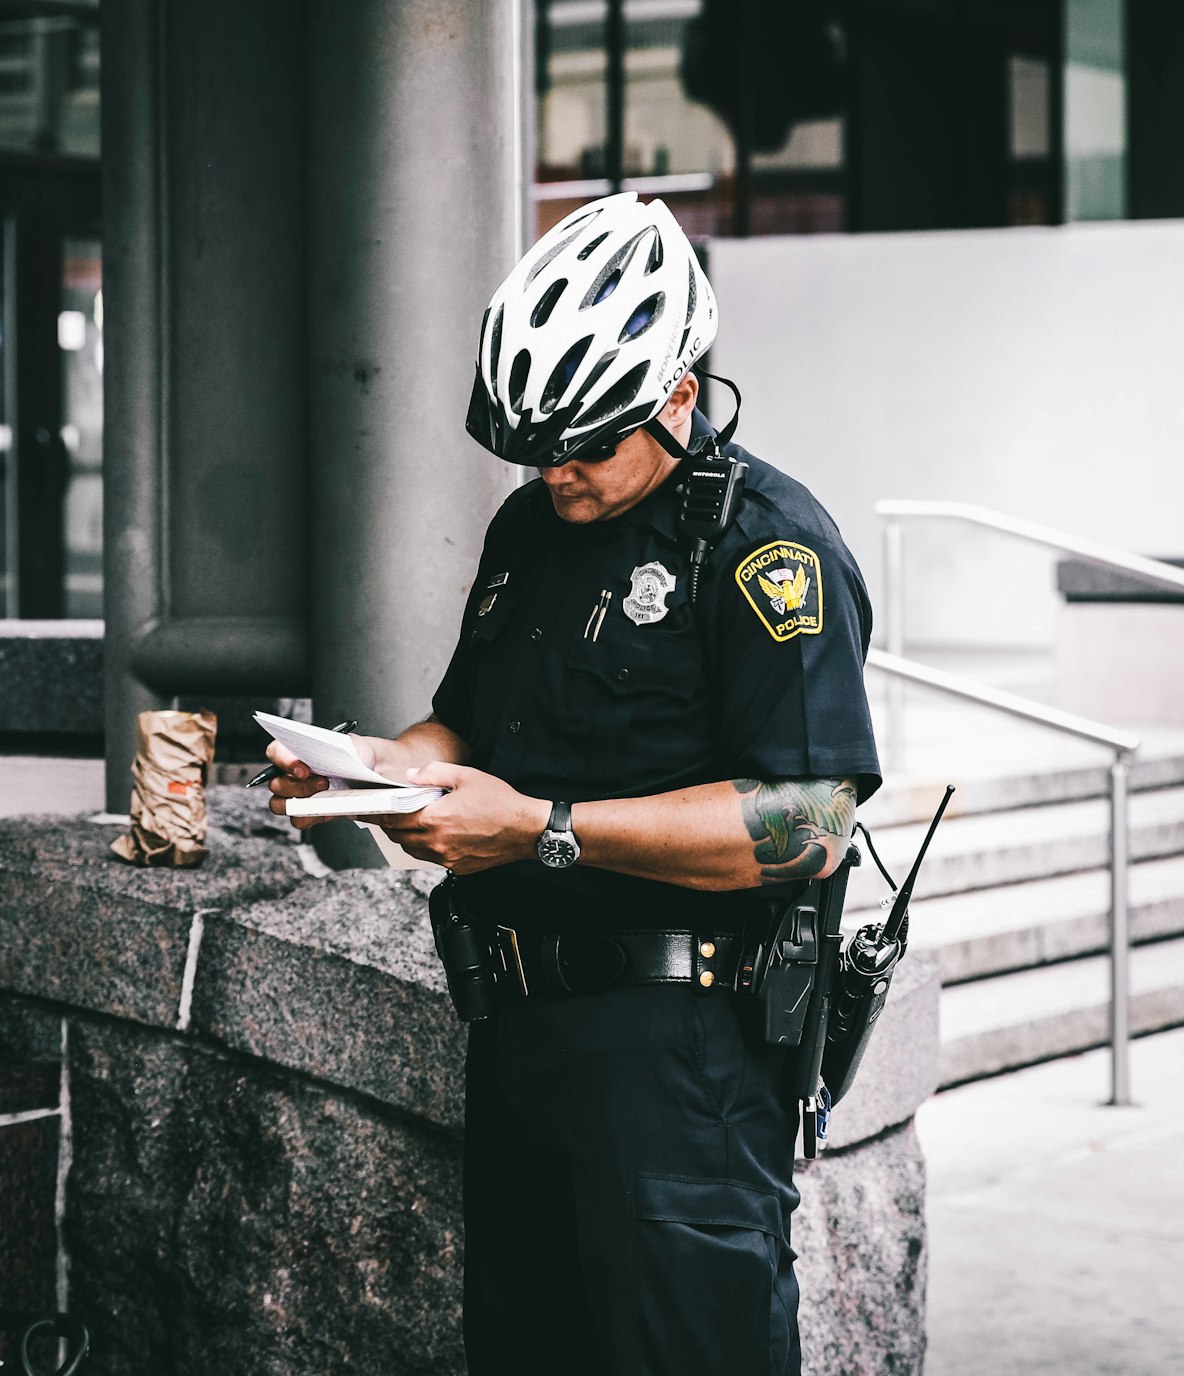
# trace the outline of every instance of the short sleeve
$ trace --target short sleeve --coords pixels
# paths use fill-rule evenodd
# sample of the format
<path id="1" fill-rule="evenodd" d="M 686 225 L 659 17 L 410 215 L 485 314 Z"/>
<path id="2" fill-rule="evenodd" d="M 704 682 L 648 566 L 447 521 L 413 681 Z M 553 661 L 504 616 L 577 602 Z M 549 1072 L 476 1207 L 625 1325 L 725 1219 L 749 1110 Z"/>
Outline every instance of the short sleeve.
<path id="1" fill-rule="evenodd" d="M 472 710 L 473 706 L 473 641 L 471 632 L 480 599 L 484 594 L 489 553 L 487 545 L 480 562 L 464 608 L 457 643 L 443 677 L 432 698 L 432 712 L 437 719 L 467 742 L 473 742 Z"/>
<path id="2" fill-rule="evenodd" d="M 464 609 L 456 646 L 443 677 L 432 698 L 433 715 L 471 745 L 475 744 L 474 699 L 475 646 L 473 633 L 480 615 L 503 594 L 502 589 L 510 577 L 506 570 L 516 567 L 523 548 L 535 544 L 531 534 L 540 511 L 551 509 L 544 485 L 537 479 L 513 491 L 496 513 L 487 530 L 482 554 Z M 541 508 L 540 499 L 547 504 Z"/>
<path id="3" fill-rule="evenodd" d="M 462 636 L 455 648 L 443 677 L 432 698 L 432 712 L 435 717 L 463 740 L 469 740 L 471 735 L 471 677 L 470 650 L 466 637 Z"/>
<path id="4" fill-rule="evenodd" d="M 729 555 L 712 570 L 710 615 L 706 631 L 717 708 L 719 764 L 734 777 L 846 777 L 856 779 L 860 802 L 870 796 L 882 781 L 864 684 L 863 667 L 871 630 L 871 608 L 860 572 L 846 548 L 824 539 L 746 537 L 729 545 Z"/>

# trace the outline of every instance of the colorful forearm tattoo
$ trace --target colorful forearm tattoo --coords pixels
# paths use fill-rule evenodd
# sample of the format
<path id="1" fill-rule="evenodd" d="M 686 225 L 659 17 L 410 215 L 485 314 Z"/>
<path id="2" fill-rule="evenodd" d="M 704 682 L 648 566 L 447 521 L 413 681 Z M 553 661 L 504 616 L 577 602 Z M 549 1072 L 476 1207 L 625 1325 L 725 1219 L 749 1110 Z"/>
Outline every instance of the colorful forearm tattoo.
<path id="1" fill-rule="evenodd" d="M 808 780 L 776 779 L 765 782 L 749 778 L 731 781 L 742 797 L 741 806 L 744 823 L 755 844 L 754 856 L 761 869 L 762 884 L 780 883 L 795 879 L 813 877 L 825 868 L 831 841 L 846 841 L 853 833 L 857 791 L 850 780 L 822 779 Z"/>

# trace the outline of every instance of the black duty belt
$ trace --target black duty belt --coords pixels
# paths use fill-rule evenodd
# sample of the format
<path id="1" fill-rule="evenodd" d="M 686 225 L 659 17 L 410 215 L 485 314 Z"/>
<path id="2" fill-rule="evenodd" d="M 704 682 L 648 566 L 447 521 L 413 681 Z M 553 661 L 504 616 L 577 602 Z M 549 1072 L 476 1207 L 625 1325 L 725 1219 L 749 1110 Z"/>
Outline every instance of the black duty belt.
<path id="1" fill-rule="evenodd" d="M 555 996 L 598 992 L 617 987 L 658 984 L 691 983 L 697 992 L 706 993 L 715 988 L 736 988 L 743 940 L 736 933 L 708 936 L 685 929 L 663 929 L 597 932 L 543 933 L 498 925 L 494 939 L 495 977 L 500 988 L 520 997 Z"/>

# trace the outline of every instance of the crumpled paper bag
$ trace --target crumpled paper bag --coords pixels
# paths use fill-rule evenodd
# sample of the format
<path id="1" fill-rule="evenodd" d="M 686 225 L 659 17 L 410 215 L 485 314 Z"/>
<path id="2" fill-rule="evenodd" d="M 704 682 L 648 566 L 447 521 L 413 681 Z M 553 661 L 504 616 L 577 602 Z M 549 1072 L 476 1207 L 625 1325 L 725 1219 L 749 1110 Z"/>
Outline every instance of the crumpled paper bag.
<path id="1" fill-rule="evenodd" d="M 111 849 L 121 859 L 140 866 L 171 867 L 199 867 L 209 854 L 205 846 L 207 818 L 205 792 L 209 768 L 213 760 L 217 721 L 213 712 L 147 711 L 137 716 L 137 752 L 132 768 L 131 831 L 112 842 Z"/>

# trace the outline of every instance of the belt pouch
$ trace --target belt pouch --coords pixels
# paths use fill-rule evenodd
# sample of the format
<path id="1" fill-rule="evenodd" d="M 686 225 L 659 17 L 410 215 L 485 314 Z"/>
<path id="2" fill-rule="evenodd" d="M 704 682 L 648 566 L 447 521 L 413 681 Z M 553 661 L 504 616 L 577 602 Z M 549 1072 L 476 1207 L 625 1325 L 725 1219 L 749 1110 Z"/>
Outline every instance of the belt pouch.
<path id="1" fill-rule="evenodd" d="M 429 910 L 437 952 L 444 967 L 449 995 L 459 1018 L 466 1022 L 485 1020 L 494 1012 L 495 980 L 490 940 L 479 927 L 469 920 L 458 902 L 453 877 L 450 875 L 429 894 Z"/>

